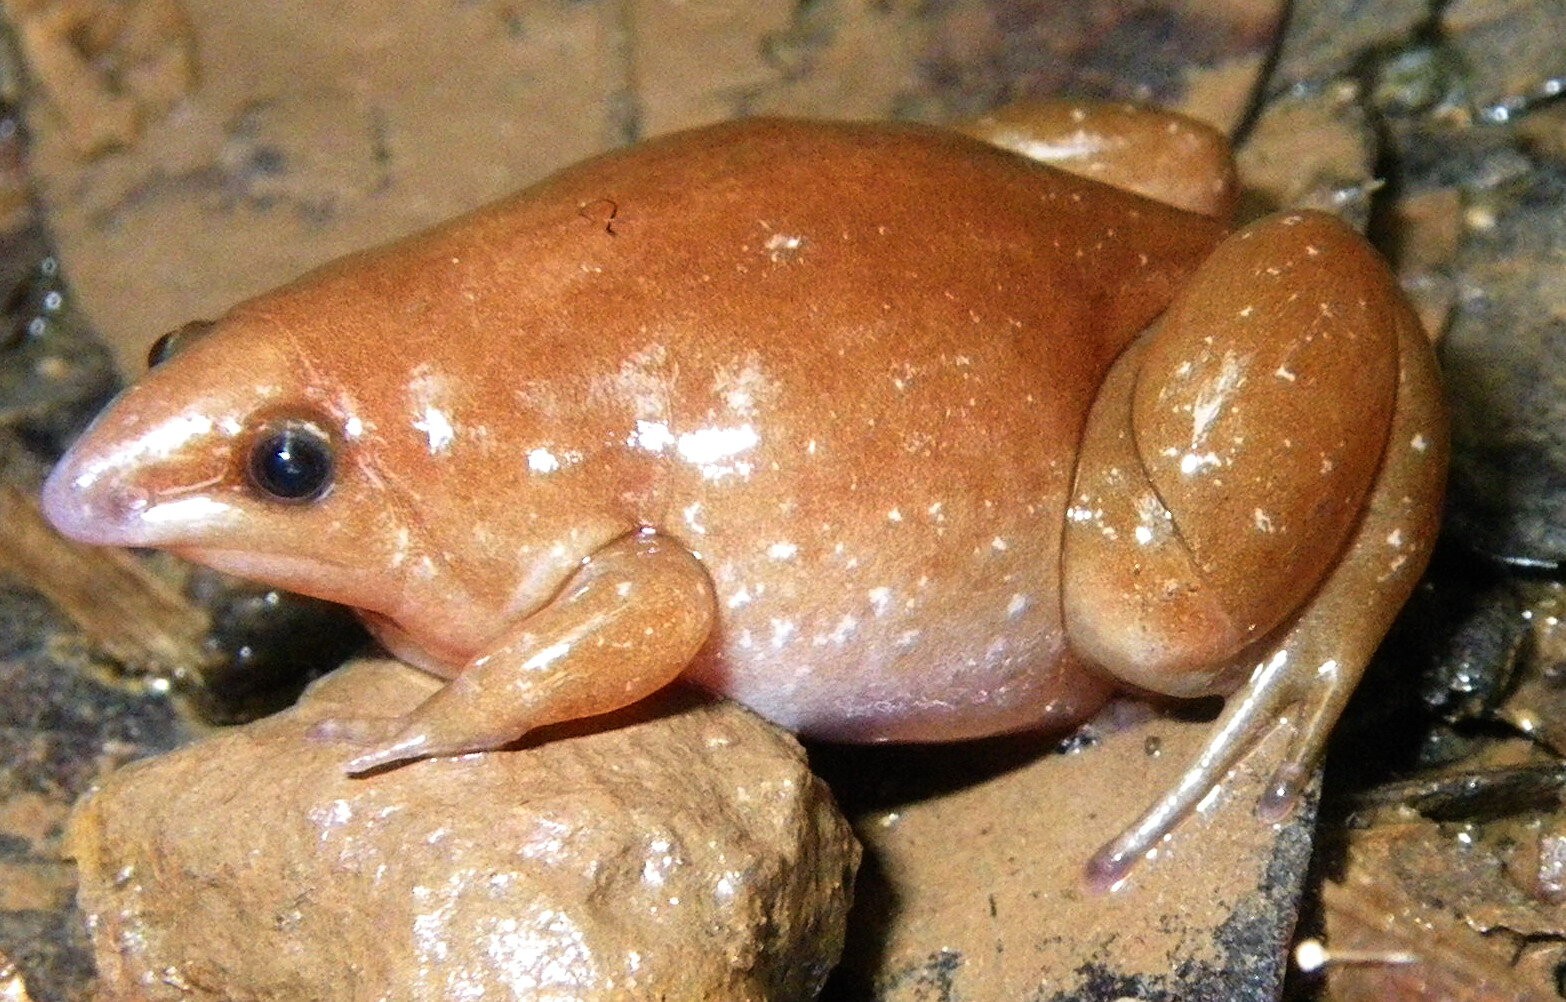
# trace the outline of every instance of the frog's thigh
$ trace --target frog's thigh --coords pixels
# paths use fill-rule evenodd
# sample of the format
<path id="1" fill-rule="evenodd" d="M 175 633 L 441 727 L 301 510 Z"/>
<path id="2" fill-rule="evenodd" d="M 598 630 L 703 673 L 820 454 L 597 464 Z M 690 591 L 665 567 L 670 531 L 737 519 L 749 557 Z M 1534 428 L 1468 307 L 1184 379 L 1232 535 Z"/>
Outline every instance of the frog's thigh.
<path id="1" fill-rule="evenodd" d="M 1189 696 L 1228 690 L 1251 665 L 1233 657 L 1294 615 L 1339 560 L 1361 514 L 1388 439 L 1398 382 L 1398 319 L 1404 303 L 1387 268 L 1357 233 L 1325 214 L 1302 212 L 1272 215 L 1232 235 L 1206 261 L 1163 317 L 1116 362 L 1088 418 L 1065 535 L 1064 608 L 1071 646 L 1125 682 L 1170 695 Z"/>
<path id="2" fill-rule="evenodd" d="M 717 618 L 711 581 L 696 557 L 673 540 L 651 534 L 638 534 L 612 543 L 592 556 L 549 605 L 523 620 L 494 647 L 475 659 L 453 680 L 407 716 L 392 739 L 349 763 L 349 772 L 361 772 L 408 759 L 489 749 L 512 742 L 535 727 L 610 712 L 646 697 L 678 677 L 707 638 Z"/>
<path id="3" fill-rule="evenodd" d="M 1163 109 L 1126 104 L 1085 101 L 1039 100 L 1012 103 L 957 125 L 959 131 L 1049 165 L 1194 212 L 1227 221 L 1231 216 L 1238 197 L 1237 179 L 1226 136 L 1204 123 Z"/>

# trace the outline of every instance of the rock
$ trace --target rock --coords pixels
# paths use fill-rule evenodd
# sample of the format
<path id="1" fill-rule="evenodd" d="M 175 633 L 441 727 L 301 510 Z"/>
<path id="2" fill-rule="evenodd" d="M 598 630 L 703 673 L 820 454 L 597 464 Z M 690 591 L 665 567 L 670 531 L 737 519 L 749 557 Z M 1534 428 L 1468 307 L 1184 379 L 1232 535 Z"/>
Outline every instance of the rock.
<path id="1" fill-rule="evenodd" d="M 589 726 L 556 728 L 516 750 L 421 762 L 359 780 L 342 775 L 343 746 L 309 740 L 310 725 L 330 715 L 399 714 L 433 691 L 434 681 L 392 661 L 357 662 L 312 686 L 296 708 L 111 774 L 75 811 L 69 839 L 81 871 L 80 902 L 92 928 L 104 999 L 573 999 L 789 1000 L 813 998 L 839 954 L 859 847 L 793 740 L 738 707 L 677 693 Z"/>
<path id="2" fill-rule="evenodd" d="M 1350 81 L 1338 81 L 1321 89 L 1286 93 L 1273 98 L 1259 112 L 1242 145 L 1236 151 L 1237 166 L 1244 186 L 1241 214 L 1247 219 L 1284 208 L 1311 208 L 1334 213 L 1363 233 L 1370 217 L 1370 196 L 1375 189 L 1376 137 L 1362 107 L 1360 88 Z"/>
<path id="3" fill-rule="evenodd" d="M 1266 738 L 1202 807 L 1132 871 L 1124 886 L 1108 894 L 1085 889 L 1085 865 L 1091 854 L 1174 782 L 1209 737 L 1210 721 L 1155 715 L 1144 705 L 1121 703 L 1081 730 L 1059 752 L 1037 739 L 1009 738 L 954 747 L 839 749 L 816 758 L 864 841 L 866 857 L 848 950 L 822 1002 L 934 1002 L 938 1000 L 1028 1000 L 1032 1002 L 1119 1002 L 1126 999 L 1193 1002 L 1273 1002 L 1281 992 L 1286 951 L 1311 850 L 1314 804 L 1309 802 L 1282 824 L 1256 818 L 1254 808 L 1284 749 L 1283 728 Z"/>

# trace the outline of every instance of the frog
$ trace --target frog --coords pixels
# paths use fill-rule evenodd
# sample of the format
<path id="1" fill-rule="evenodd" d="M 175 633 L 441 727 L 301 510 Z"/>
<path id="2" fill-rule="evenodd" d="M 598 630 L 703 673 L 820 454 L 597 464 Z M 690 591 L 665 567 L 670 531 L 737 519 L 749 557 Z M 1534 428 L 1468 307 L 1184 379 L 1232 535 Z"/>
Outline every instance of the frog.
<path id="1" fill-rule="evenodd" d="M 346 257 L 159 340 L 148 373 L 105 410 L 55 467 L 43 490 L 44 511 L 61 533 L 92 544 L 163 549 L 203 565 L 351 606 L 390 653 L 446 682 L 406 717 L 327 720 L 315 736 L 344 745 L 344 770 L 363 778 L 419 760 L 502 750 L 547 725 L 609 714 L 680 680 L 738 702 L 810 741 L 962 743 L 994 734 L 1071 731 L 1121 693 L 1173 700 L 1226 697 L 1203 751 L 1170 789 L 1086 864 L 1093 886 L 1114 887 L 1268 735 L 1283 728 L 1287 745 L 1256 809 L 1265 818 L 1285 818 L 1302 796 L 1342 707 L 1428 562 L 1440 518 L 1447 457 L 1446 413 L 1431 345 L 1387 264 L 1359 233 L 1325 212 L 1285 209 L 1236 226 L 1237 182 L 1226 138 L 1189 118 L 1147 107 L 1045 101 L 998 110 L 957 127 L 758 118 L 701 126 L 602 154 L 432 230 Z"/>

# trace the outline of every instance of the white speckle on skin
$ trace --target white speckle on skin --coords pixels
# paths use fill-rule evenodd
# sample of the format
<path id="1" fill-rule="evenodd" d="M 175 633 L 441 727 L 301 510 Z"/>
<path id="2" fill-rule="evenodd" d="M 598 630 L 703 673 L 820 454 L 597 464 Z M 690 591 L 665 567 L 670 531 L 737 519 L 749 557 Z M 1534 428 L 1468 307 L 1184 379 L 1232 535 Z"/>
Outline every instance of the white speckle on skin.
<path id="1" fill-rule="evenodd" d="M 1258 531 L 1272 533 L 1274 530 L 1273 522 L 1268 514 L 1260 508 L 1255 508 L 1253 511 L 1253 522 Z"/>
<path id="2" fill-rule="evenodd" d="M 667 426 L 662 422 L 642 420 L 637 420 L 635 429 L 625 441 L 628 446 L 656 453 L 661 452 L 676 441 Z"/>
<path id="3" fill-rule="evenodd" d="M 1403 542 L 1401 529 L 1395 528 L 1387 535 L 1386 540 L 1387 545 L 1394 547 L 1401 547 Z"/>
<path id="4" fill-rule="evenodd" d="M 903 517 L 899 509 L 893 508 L 888 513 L 887 518 L 889 522 L 899 523 L 903 521 Z"/>
<path id="5" fill-rule="evenodd" d="M 557 471 L 561 465 L 559 460 L 548 449 L 540 447 L 528 451 L 527 460 L 529 470 L 536 473 L 549 473 Z"/>
<path id="6" fill-rule="evenodd" d="M 1007 543 L 1002 537 L 994 537 L 991 542 L 991 548 L 998 552 L 1004 552 L 1010 548 Z"/>
<path id="7" fill-rule="evenodd" d="M 1147 545 L 1153 542 L 1154 534 L 1151 528 L 1145 525 L 1137 525 L 1134 531 L 1134 538 L 1139 545 Z"/>
<path id="8" fill-rule="evenodd" d="M 416 368 L 408 386 L 415 416 L 412 427 L 426 435 L 430 455 L 441 455 L 448 451 L 455 437 L 455 426 L 446 408 L 442 406 L 442 399 L 446 394 L 445 380 L 426 364 Z"/>
<path id="9" fill-rule="evenodd" d="M 681 458 L 696 465 L 709 466 L 755 447 L 761 441 L 754 427 L 748 423 L 734 427 L 711 427 L 681 434 L 676 441 L 676 449 Z"/>
<path id="10" fill-rule="evenodd" d="M 869 589 L 867 596 L 877 616 L 884 614 L 890 602 L 891 596 L 891 589 L 884 586 Z"/>
<path id="11" fill-rule="evenodd" d="M 777 386 L 765 373 L 758 354 L 752 351 L 740 362 L 720 369 L 714 376 L 713 391 L 733 413 L 741 417 L 750 418 L 756 416 L 758 405 L 772 400 L 777 395 Z"/>
<path id="12" fill-rule="evenodd" d="M 1275 377 L 1285 380 L 1291 383 L 1297 381 L 1297 375 L 1291 370 L 1284 365 L 1280 365 L 1274 372 Z"/>
<path id="13" fill-rule="evenodd" d="M 1007 615 L 1010 619 L 1016 617 L 1026 609 L 1028 605 L 1028 600 L 1026 596 L 1020 593 L 1014 593 L 1011 597 L 1007 607 Z"/>
<path id="14" fill-rule="evenodd" d="M 737 591 L 733 593 L 727 601 L 726 606 L 731 609 L 735 609 L 740 608 L 748 604 L 752 601 L 752 596 L 748 588 L 742 585 Z"/>
<path id="15" fill-rule="evenodd" d="M 770 621 L 772 628 L 772 636 L 771 640 L 772 646 L 776 649 L 782 648 L 793 634 L 797 631 L 797 627 L 792 621 L 774 618 Z"/>
<path id="16" fill-rule="evenodd" d="M 792 559 L 798 552 L 798 546 L 791 542 L 777 542 L 770 545 L 767 550 L 768 556 L 775 560 L 783 561 Z"/>
<path id="17" fill-rule="evenodd" d="M 697 535 L 705 535 L 707 529 L 700 521 L 703 514 L 703 506 L 701 502 L 694 502 L 681 510 L 686 525 Z"/>
<path id="18" fill-rule="evenodd" d="M 1205 454 L 1187 453 L 1181 458 L 1180 471 L 1186 475 L 1192 475 L 1221 464 L 1221 458 L 1215 453 L 1210 452 Z"/>
<path id="19" fill-rule="evenodd" d="M 794 260 L 798 258 L 806 242 L 804 237 L 796 235 L 788 235 L 780 233 L 774 233 L 766 240 L 765 245 L 769 258 L 774 262 L 781 263 Z"/>
<path id="20" fill-rule="evenodd" d="M 1244 382 L 1242 360 L 1232 352 L 1225 352 L 1216 377 L 1200 390 L 1192 406 L 1192 427 L 1189 450 L 1193 452 L 1202 447 L 1212 424 L 1229 404 L 1231 396 Z"/>
<path id="21" fill-rule="evenodd" d="M 429 455 L 437 456 L 451 450 L 451 443 L 457 436 L 457 432 L 451 424 L 451 418 L 446 417 L 446 412 L 435 407 L 424 407 L 424 415 L 417 421 L 413 421 L 413 427 L 424 433 L 424 437 L 429 438 Z"/>
<path id="22" fill-rule="evenodd" d="M 1416 433 L 1410 441 L 1411 448 L 1420 453 L 1424 453 L 1428 448 L 1428 441 L 1422 433 Z"/>

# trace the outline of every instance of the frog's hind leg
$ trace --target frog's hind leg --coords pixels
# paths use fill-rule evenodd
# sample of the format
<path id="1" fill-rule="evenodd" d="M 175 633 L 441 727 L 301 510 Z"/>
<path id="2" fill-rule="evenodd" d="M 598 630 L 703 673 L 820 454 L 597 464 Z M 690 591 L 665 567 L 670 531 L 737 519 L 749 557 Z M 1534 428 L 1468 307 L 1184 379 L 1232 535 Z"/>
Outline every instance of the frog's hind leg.
<path id="1" fill-rule="evenodd" d="M 1230 220 L 1239 196 L 1237 178 L 1226 136 L 1204 123 L 1164 109 L 1121 103 L 1054 100 L 1029 100 L 1006 105 L 955 126 L 959 131 L 1051 166 L 1222 221 Z"/>
<path id="2" fill-rule="evenodd" d="M 1118 361 L 1089 417 L 1066 534 L 1064 600 L 1068 634 L 1075 649 L 1129 683 L 1177 696 L 1224 691 L 1247 669 L 1250 677 L 1230 700 L 1205 749 L 1170 792 L 1095 856 L 1089 868 L 1092 884 L 1112 885 L 1205 797 L 1276 724 L 1290 728 L 1289 744 L 1259 808 L 1264 818 L 1285 816 L 1312 773 L 1331 726 L 1428 559 L 1436 532 L 1446 465 L 1445 421 L 1433 356 L 1416 320 L 1384 266 L 1357 234 L 1326 216 L 1297 212 L 1262 220 L 1222 245 L 1161 322 Z"/>

